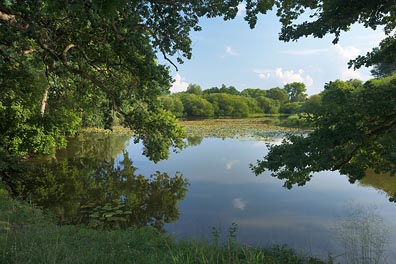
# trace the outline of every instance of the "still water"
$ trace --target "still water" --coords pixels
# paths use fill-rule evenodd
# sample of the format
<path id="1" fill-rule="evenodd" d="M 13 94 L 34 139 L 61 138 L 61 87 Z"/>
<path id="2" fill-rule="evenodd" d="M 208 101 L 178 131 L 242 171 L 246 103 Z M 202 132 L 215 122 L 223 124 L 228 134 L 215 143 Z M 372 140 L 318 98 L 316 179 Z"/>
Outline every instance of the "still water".
<path id="1" fill-rule="evenodd" d="M 336 234 L 340 232 L 340 223 L 353 211 L 360 208 L 377 214 L 384 221 L 373 223 L 374 230 L 379 225 L 385 228 L 388 236 L 388 244 L 386 248 L 388 257 L 396 259 L 396 204 L 389 202 L 386 193 L 367 184 L 349 184 L 347 177 L 335 172 L 323 172 L 315 174 L 312 180 L 303 187 L 295 187 L 290 190 L 282 187 L 282 182 L 266 173 L 256 177 L 249 169 L 249 164 L 264 156 L 267 151 L 266 142 L 244 139 L 232 139 L 204 138 L 200 144 L 185 149 L 179 153 L 173 153 L 168 160 L 154 164 L 141 155 L 141 146 L 130 141 L 126 149 L 130 157 L 141 173 L 147 175 L 159 170 L 172 174 L 179 171 L 189 180 L 190 184 L 186 198 L 179 203 L 180 217 L 178 221 L 166 226 L 167 231 L 181 238 L 210 238 L 213 227 L 221 230 L 223 235 L 227 235 L 227 229 L 233 222 L 238 224 L 237 240 L 244 244 L 255 246 L 260 245 L 265 246 L 274 243 L 287 244 L 302 252 L 325 257 L 330 251 L 335 255 L 343 251 L 340 240 Z M 390 178 L 396 183 L 396 178 Z"/>
<path id="2" fill-rule="evenodd" d="M 268 246 L 274 243 L 287 244 L 300 252 L 315 256 L 326 257 L 330 251 L 334 256 L 345 252 L 340 234 L 357 233 L 345 227 L 342 223 L 357 223 L 351 226 L 359 226 L 362 220 L 368 219 L 370 232 L 386 240 L 387 263 L 394 263 L 396 256 L 396 204 L 388 201 L 388 193 L 396 192 L 396 178 L 382 178 L 376 177 L 366 178 L 365 182 L 350 184 L 347 177 L 336 172 L 318 172 L 307 185 L 289 190 L 282 187 L 282 182 L 266 173 L 256 177 L 249 169 L 249 165 L 267 154 L 266 142 L 248 138 L 195 138 L 189 140 L 190 146 L 177 153 L 172 153 L 169 159 L 155 164 L 142 155 L 142 144 L 136 144 L 128 137 L 112 136 L 100 137 L 96 136 L 86 137 L 80 136 L 70 143 L 68 147 L 50 158 L 56 166 L 39 165 L 34 177 L 27 179 L 26 188 L 31 187 L 30 196 L 36 198 L 36 202 L 55 211 L 64 223 L 82 223 L 99 215 L 107 214 L 118 223 L 140 225 L 148 223 L 164 229 L 178 238 L 212 239 L 213 228 L 226 237 L 228 228 L 234 223 L 238 224 L 237 241 L 248 246 Z M 95 213 L 87 212 L 91 208 L 95 208 Z M 188 187 L 182 179 L 188 180 Z"/>

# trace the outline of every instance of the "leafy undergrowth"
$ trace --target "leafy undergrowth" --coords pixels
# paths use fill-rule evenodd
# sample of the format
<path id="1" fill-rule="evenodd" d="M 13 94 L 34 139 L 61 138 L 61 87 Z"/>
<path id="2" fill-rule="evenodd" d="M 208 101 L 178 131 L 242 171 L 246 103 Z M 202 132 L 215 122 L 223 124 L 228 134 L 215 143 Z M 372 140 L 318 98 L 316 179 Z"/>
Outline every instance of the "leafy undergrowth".
<path id="1" fill-rule="evenodd" d="M 266 249 L 250 248 L 236 244 L 234 240 L 230 240 L 226 243 L 221 245 L 211 242 L 186 240 L 178 242 L 168 235 L 160 232 L 151 227 L 136 229 L 108 231 L 93 230 L 77 226 L 58 226 L 52 219 L 41 210 L 27 203 L 11 199 L 4 187 L 0 183 L 0 263 L 74 263 L 184 263 L 269 263 L 273 264 L 326 263 L 319 260 L 298 256 L 293 250 L 283 246 L 275 246 Z"/>

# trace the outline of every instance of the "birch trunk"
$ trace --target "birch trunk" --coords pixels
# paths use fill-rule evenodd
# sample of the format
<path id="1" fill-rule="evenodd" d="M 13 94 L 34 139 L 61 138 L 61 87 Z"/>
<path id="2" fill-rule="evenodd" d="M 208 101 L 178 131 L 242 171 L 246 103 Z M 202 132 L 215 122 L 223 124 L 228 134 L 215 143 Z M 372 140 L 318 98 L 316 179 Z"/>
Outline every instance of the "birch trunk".
<path id="1" fill-rule="evenodd" d="M 41 111 L 41 117 L 44 117 L 45 111 L 47 105 L 48 95 L 49 86 L 48 85 L 45 89 L 41 104 L 40 113 Z"/>

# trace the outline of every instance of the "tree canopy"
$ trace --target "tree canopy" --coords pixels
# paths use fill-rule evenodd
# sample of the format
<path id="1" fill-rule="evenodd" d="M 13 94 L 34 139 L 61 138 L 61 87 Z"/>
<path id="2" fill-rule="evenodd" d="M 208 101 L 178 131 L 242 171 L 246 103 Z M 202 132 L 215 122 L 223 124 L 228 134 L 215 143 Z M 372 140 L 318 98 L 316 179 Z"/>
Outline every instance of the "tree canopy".
<path id="1" fill-rule="evenodd" d="M 138 1 L 116 0 L 61 1 L 43 0 L 31 1 L 25 0 L 1 0 L 0 5 L 0 84 L 2 88 L 0 94 L 0 131 L 1 135 L 0 148 L 13 155 L 25 155 L 40 152 L 48 152 L 54 147 L 65 145 L 65 137 L 75 134 L 81 124 L 102 126 L 109 129 L 117 120 L 134 131 L 136 140 L 142 140 L 145 146 L 144 154 L 156 161 L 167 157 L 169 147 L 182 147 L 182 129 L 176 124 L 176 120 L 170 112 L 164 110 L 158 97 L 169 92 L 171 81 L 168 67 L 158 64 L 156 55 L 160 53 L 171 64 L 177 68 L 171 57 L 181 64 L 184 59 L 191 59 L 191 40 L 189 35 L 192 30 L 201 30 L 198 23 L 200 17 L 222 17 L 226 20 L 234 18 L 237 14 L 239 1 Z M 247 22 L 253 27 L 258 13 L 265 12 L 269 8 L 266 4 L 248 0 Z"/>
<path id="2" fill-rule="evenodd" d="M 284 86 L 284 90 L 287 92 L 289 99 L 290 102 L 301 102 L 306 100 L 307 99 L 306 88 L 305 84 L 300 82 L 292 82 L 294 83 L 289 83 Z"/>
<path id="3" fill-rule="evenodd" d="M 290 135 L 279 145 L 273 145 L 265 158 L 252 167 L 255 173 L 259 174 L 266 170 L 272 171 L 272 175 L 281 179 L 285 180 L 285 186 L 291 188 L 293 184 L 303 185 L 312 178 L 312 173 L 324 170 L 337 170 L 349 176 L 351 182 L 362 178 L 368 169 L 372 169 L 379 173 L 389 172 L 394 175 L 396 171 L 396 74 L 379 80 L 373 79 L 363 84 L 359 81 L 353 80 L 347 82 L 338 80 L 327 84 L 321 95 L 323 100 L 308 117 L 314 125 L 315 130 L 307 135 Z"/>
<path id="4" fill-rule="evenodd" d="M 294 184 L 303 185 L 312 177 L 312 173 L 323 170 L 339 170 L 342 174 L 347 174 L 352 182 L 363 177 L 368 168 L 372 168 L 377 172 L 389 172 L 393 175 L 396 171 L 396 111 L 395 107 L 396 93 L 396 76 L 392 75 L 383 79 L 371 80 L 363 84 L 361 82 L 352 80 L 348 82 L 337 81 L 328 83 L 323 91 L 321 104 L 314 106 L 315 112 L 308 115 L 316 128 L 306 136 L 300 135 L 289 135 L 281 145 L 273 145 L 263 160 L 259 160 L 252 168 L 255 173 L 259 174 L 266 170 L 272 171 L 272 175 L 285 180 L 285 186 L 291 188 Z M 349 66 L 356 68 L 375 65 L 380 66 L 380 71 L 377 77 L 385 76 L 393 71 L 386 72 L 382 67 L 392 65 L 396 62 L 395 49 L 396 5 L 395 1 L 382 0 L 378 1 L 358 1 L 354 0 L 340 1 L 325 0 L 317 1 L 293 0 L 291 1 L 275 1 L 282 26 L 280 34 L 280 40 L 287 41 L 295 41 L 302 37 L 311 36 L 321 38 L 328 34 L 334 34 L 333 44 L 338 42 L 342 31 L 348 31 L 353 24 L 358 23 L 373 29 L 383 28 L 387 36 L 380 45 L 364 56 L 360 56 L 349 62 Z"/>
<path id="5" fill-rule="evenodd" d="M 134 131 L 136 140 L 142 140 L 145 146 L 144 154 L 156 161 L 168 157 L 168 147 L 182 147 L 182 129 L 177 125 L 174 115 L 164 109 L 159 97 L 168 93 L 171 81 L 168 67 L 157 63 L 157 53 L 161 54 L 172 66 L 177 67 L 170 58 L 175 58 L 179 64 L 192 56 L 190 32 L 200 30 L 199 21 L 201 17 L 222 17 L 226 20 L 234 19 L 242 2 L 246 4 L 246 20 L 252 29 L 255 25 L 259 15 L 275 8 L 282 26 L 279 38 L 284 41 L 294 41 L 305 36 L 323 37 L 327 34 L 334 34 L 333 43 L 337 43 L 342 31 L 347 31 L 355 22 L 374 29 L 383 27 L 388 37 L 373 51 L 350 62 L 350 67 L 392 64 L 395 60 L 396 3 L 392 1 L 348 0 L 343 1 L 321 0 L 216 1 L 142 1 L 108 0 L 64 1 L 38 0 L 1 0 L 0 5 L 0 152 L 21 155 L 40 152 L 47 152 L 53 147 L 64 145 L 66 136 L 73 135 L 84 122 L 88 124 L 96 123 L 109 128 L 117 120 Z M 370 164 L 377 168 L 381 161 L 390 172 L 394 169 L 389 165 L 395 155 L 389 147 L 394 145 L 394 94 L 394 83 L 392 78 L 360 84 L 330 83 L 326 89 L 344 106 L 337 105 L 313 116 L 317 129 L 306 138 L 292 137 L 281 146 L 272 148 L 264 162 L 258 164 L 257 174 L 265 168 L 276 168 L 271 162 L 279 149 L 293 156 L 277 155 L 278 167 L 299 175 L 322 169 L 340 169 L 344 172 L 361 174 L 363 161 L 371 157 Z M 266 91 L 266 97 L 286 102 L 289 98 L 283 89 Z M 327 158 L 331 161 L 328 166 L 321 162 L 303 163 L 308 153 L 316 153 L 312 158 Z M 352 100 L 342 101 L 344 91 L 338 87 L 361 86 L 351 93 Z M 365 105 L 375 109 L 379 105 L 384 115 L 364 109 L 361 99 L 366 100 Z M 331 136 L 331 140 L 326 137 L 327 151 L 316 144 L 324 135 Z M 337 114 L 343 122 L 349 122 L 350 130 L 338 129 L 343 126 L 334 118 Z M 302 160 L 295 164 L 288 163 L 288 159 Z M 390 143 L 383 147 L 384 139 L 389 139 Z M 345 112 L 356 118 L 350 120 Z M 323 100 L 328 100 L 324 91 Z M 365 115 L 358 114 L 362 110 Z"/>

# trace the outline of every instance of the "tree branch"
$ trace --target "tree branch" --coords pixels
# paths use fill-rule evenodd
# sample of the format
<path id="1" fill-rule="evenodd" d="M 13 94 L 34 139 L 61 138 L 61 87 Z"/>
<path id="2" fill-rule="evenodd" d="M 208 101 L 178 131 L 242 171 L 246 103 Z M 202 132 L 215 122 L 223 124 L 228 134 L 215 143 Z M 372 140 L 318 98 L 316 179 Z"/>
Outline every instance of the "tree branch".
<path id="1" fill-rule="evenodd" d="M 73 44 L 68 44 L 70 45 L 67 45 L 65 49 L 64 49 L 62 53 L 63 63 L 67 65 L 68 65 L 67 54 L 70 49 L 74 48 L 78 47 L 77 46 Z"/>

